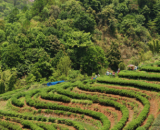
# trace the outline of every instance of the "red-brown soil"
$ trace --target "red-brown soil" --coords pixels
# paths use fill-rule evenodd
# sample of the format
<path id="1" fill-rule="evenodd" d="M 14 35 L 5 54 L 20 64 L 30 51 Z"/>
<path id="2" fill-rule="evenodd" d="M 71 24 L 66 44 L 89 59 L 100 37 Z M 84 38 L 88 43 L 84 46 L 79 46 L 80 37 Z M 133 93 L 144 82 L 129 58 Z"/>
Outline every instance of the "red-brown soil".
<path id="1" fill-rule="evenodd" d="M 135 99 L 134 98 L 130 98 L 123 96 L 116 95 L 110 94 L 104 94 L 103 92 L 103 95 L 107 96 L 105 97 L 110 97 L 117 98 L 117 101 L 115 101 L 121 103 L 122 100 L 126 102 L 133 102 L 137 103 L 139 107 L 138 106 L 139 110 L 139 114 L 141 112 L 143 108 L 143 104 Z M 128 107 L 129 113 L 129 117 L 127 122 L 125 123 L 127 124 L 131 121 L 132 121 L 134 113 L 134 112 L 129 105 L 126 105 L 127 109 Z M 74 91 L 81 93 L 91 94 L 98 95 L 102 95 L 102 93 L 96 92 L 94 92 L 84 91 L 77 88 L 75 88 Z M 120 120 L 119 118 L 118 122 Z"/>
<path id="2" fill-rule="evenodd" d="M 151 97 L 151 100 L 149 100 L 150 104 L 150 110 L 148 115 L 153 114 L 154 116 L 155 119 L 158 115 L 159 113 L 159 104 L 158 103 L 160 99 L 160 97 L 157 96 L 158 93 L 156 92 L 144 90 L 141 90 L 137 88 L 126 87 L 118 86 L 109 85 L 99 84 L 95 83 L 97 84 L 92 85 L 94 86 L 105 87 L 117 89 L 122 89 L 131 90 L 144 93 Z M 144 125 L 145 124 L 147 119 L 141 124 Z"/>
<path id="3" fill-rule="evenodd" d="M 105 110 L 108 109 L 113 112 L 116 112 L 118 116 L 118 121 L 121 119 L 122 115 L 121 111 L 117 110 L 113 107 L 108 106 L 104 106 L 98 103 L 92 103 L 94 104 L 87 106 L 89 107 L 85 107 L 85 105 L 77 103 L 65 103 L 57 101 L 52 101 L 43 99 L 39 97 L 40 100 L 42 101 L 54 103 L 59 103 L 57 104 L 71 107 L 76 107 L 76 106 L 84 110 L 85 109 L 86 109 L 99 112 L 103 113 L 106 117 L 107 116 L 111 123 L 111 129 L 114 125 L 115 121 L 113 115 L 112 115 Z M 90 118 L 94 119 L 91 117 L 90 117 Z"/>

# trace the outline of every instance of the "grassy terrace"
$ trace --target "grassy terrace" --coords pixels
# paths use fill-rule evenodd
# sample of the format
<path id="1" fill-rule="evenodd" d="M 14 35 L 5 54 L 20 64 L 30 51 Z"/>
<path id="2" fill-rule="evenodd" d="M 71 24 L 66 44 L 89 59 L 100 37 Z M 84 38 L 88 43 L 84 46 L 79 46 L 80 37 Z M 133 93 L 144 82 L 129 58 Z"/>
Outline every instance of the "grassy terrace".
<path id="1" fill-rule="evenodd" d="M 13 91 L 0 95 L 1 99 L 0 112 L 0 128 L 5 130 L 19 130 L 23 129 L 40 130 L 52 130 L 56 129 L 63 130 L 121 130 L 133 130 L 152 129 L 159 128 L 158 117 L 160 106 L 158 100 L 160 100 L 160 96 L 159 92 L 160 88 L 159 84 L 155 84 L 155 82 L 159 82 L 154 80 L 154 83 L 148 83 L 144 81 L 146 80 L 152 81 L 152 79 L 159 77 L 159 74 L 152 74 L 152 75 L 147 72 L 136 72 L 122 71 L 119 75 L 119 77 L 115 77 L 104 76 L 100 77 L 95 80 L 89 80 L 72 82 L 66 82 L 56 85 L 48 87 L 46 86 L 31 89 L 30 87 L 20 90 Z"/>

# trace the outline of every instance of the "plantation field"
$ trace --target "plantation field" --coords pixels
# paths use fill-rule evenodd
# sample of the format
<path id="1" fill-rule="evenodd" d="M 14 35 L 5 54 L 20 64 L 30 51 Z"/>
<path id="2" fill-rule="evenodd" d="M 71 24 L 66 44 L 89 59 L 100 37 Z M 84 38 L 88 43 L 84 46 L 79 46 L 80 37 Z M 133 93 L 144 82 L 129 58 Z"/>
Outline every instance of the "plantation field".
<path id="1" fill-rule="evenodd" d="M 144 72 L 123 71 L 119 73 L 119 77 L 114 77 L 104 76 L 100 77 L 95 80 L 88 80 L 72 82 L 66 82 L 52 86 L 43 86 L 36 88 L 30 88 L 30 86 L 22 89 L 9 92 L 0 95 L 0 130 L 68 130 L 149 130 L 156 130 L 160 129 L 160 117 L 159 113 L 160 107 L 160 93 L 159 95 L 160 87 L 159 80 L 160 74 L 156 73 Z"/>

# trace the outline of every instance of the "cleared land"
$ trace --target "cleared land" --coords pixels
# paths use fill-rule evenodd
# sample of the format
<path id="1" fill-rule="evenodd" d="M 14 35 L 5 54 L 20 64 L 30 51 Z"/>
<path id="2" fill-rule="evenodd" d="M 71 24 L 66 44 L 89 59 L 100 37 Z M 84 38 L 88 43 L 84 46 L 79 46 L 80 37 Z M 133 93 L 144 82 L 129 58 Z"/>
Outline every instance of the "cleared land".
<path id="1" fill-rule="evenodd" d="M 156 73 L 148 74 L 151 72 L 134 72 L 124 71 L 119 74 L 119 77 L 112 77 L 106 76 L 100 77 L 95 80 L 89 80 L 72 82 L 67 82 L 52 86 L 32 89 L 26 88 L 12 92 L 5 93 L 0 95 L 0 129 L 9 130 L 19 130 L 23 129 L 28 130 L 94 130 L 137 130 L 148 129 L 155 130 L 160 129 L 159 117 L 160 103 L 159 104 L 160 97 L 159 90 L 160 92 L 159 80 L 160 74 Z"/>

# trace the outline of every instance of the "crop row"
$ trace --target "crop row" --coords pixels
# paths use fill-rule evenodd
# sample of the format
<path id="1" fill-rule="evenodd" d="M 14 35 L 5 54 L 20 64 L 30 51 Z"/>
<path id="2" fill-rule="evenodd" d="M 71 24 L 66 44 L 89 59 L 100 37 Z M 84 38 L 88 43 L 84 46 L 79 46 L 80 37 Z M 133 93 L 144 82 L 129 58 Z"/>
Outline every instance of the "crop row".
<path id="1" fill-rule="evenodd" d="M 107 117 L 103 114 L 102 113 L 88 110 L 83 110 L 79 108 L 75 108 L 61 105 L 57 105 L 56 103 L 52 103 L 39 101 L 33 100 L 31 97 L 32 93 L 29 98 L 29 96 L 28 94 L 26 98 L 26 102 L 29 106 L 33 106 L 38 109 L 49 109 L 58 110 L 69 111 L 75 113 L 85 114 L 90 116 L 99 120 L 101 120 L 104 125 L 102 128 L 102 130 L 107 129 L 111 128 L 110 127 L 110 122 Z"/>
<path id="2" fill-rule="evenodd" d="M 11 123 L 7 121 L 2 121 L 0 118 L 0 125 L 11 130 L 22 130 L 22 128 L 18 125 Z"/>
<path id="3" fill-rule="evenodd" d="M 129 115 L 129 112 L 127 108 L 123 105 L 117 102 L 110 100 L 106 100 L 99 98 L 97 98 L 99 97 L 95 95 L 93 96 L 94 95 L 79 94 L 65 90 L 61 89 L 57 89 L 57 92 L 68 96 L 72 98 L 84 99 L 88 99 L 94 101 L 92 102 L 97 102 L 101 104 L 106 105 L 112 106 L 118 109 L 122 112 L 122 116 L 123 115 L 121 119 L 112 129 L 113 130 L 121 129 L 123 128 L 125 124 L 128 119 Z"/>
<path id="4" fill-rule="evenodd" d="M 18 98 L 25 96 L 25 93 L 19 93 L 15 95 L 11 98 L 12 105 L 13 103 L 14 105 L 19 107 L 23 107 L 24 103 L 19 100 Z"/>
<path id="5" fill-rule="evenodd" d="M 7 100 L 13 96 L 13 94 L 26 90 L 28 90 L 30 86 L 29 84 L 27 87 L 24 87 L 20 89 L 18 89 L 11 91 L 1 94 L 0 93 L 0 98 L 4 100 Z"/>
<path id="6" fill-rule="evenodd" d="M 10 129 L 3 127 L 5 126 L 0 125 L 0 130 L 8 130 Z"/>
<path id="7" fill-rule="evenodd" d="M 12 117 L 12 119 L 17 120 L 18 120 L 18 118 L 22 119 L 24 119 L 20 121 L 27 120 L 32 120 L 46 122 L 48 121 L 49 122 L 55 123 L 57 119 L 57 122 L 62 124 L 71 125 L 74 127 L 78 130 L 85 130 L 84 127 L 75 121 L 73 121 L 65 119 L 55 118 L 49 117 L 49 118 L 41 116 L 34 116 L 22 114 L 14 112 L 8 112 L 0 110 L 0 114 L 6 117 L 7 116 L 9 116 L 9 118 Z M 30 128 L 34 128 L 35 127 L 34 123 L 33 126 L 31 123 L 23 122 L 25 123 L 21 122 L 22 124 L 23 125 Z M 13 118 L 13 117 L 17 117 L 17 118 Z M 30 124 L 29 125 L 29 126 L 26 125 Z M 18 130 L 17 128 L 16 130 Z"/>
<path id="8" fill-rule="evenodd" d="M 154 116 L 153 115 L 149 115 L 147 120 L 146 124 L 142 126 L 137 128 L 136 130 L 148 130 L 151 125 L 152 124 L 154 120 Z"/>
<path id="9" fill-rule="evenodd" d="M 122 77 L 132 79 L 138 79 L 149 80 L 156 81 L 160 81 L 160 74 L 152 74 L 141 72 L 127 71 L 122 71 L 117 75 L 120 77 Z"/>
<path id="10" fill-rule="evenodd" d="M 160 67 L 153 67 L 149 66 L 145 66 L 140 68 L 141 71 L 154 72 L 160 72 Z"/>
<path id="11" fill-rule="evenodd" d="M 22 124 L 25 128 L 29 128 L 33 130 L 45 130 L 43 129 L 37 125 L 29 121 L 23 121 Z"/>
<path id="12" fill-rule="evenodd" d="M 51 94 L 42 92 L 41 94 L 41 98 L 49 100 L 53 100 L 66 102 L 70 102 L 72 100 L 68 97 L 63 95 L 55 94 Z"/>
<path id="13" fill-rule="evenodd" d="M 56 128 L 52 125 L 50 125 L 42 123 L 38 123 L 35 125 L 37 125 L 42 128 L 46 130 L 56 130 Z"/>
<path id="14" fill-rule="evenodd" d="M 127 96 L 135 98 L 141 102 L 144 106 L 143 110 L 141 112 L 137 118 L 133 120 L 129 123 L 128 123 L 126 127 L 124 127 L 124 130 L 135 130 L 135 128 L 136 128 L 141 125 L 141 124 L 146 118 L 148 114 L 150 108 L 150 104 L 148 100 L 145 98 L 137 94 L 133 93 L 133 91 L 123 90 L 124 89 L 118 90 L 120 89 L 115 89 L 103 87 L 92 87 L 84 86 L 80 85 L 79 87 L 78 85 L 78 88 L 84 90 L 88 91 L 97 92 L 107 93 L 112 94 L 110 93 L 123 96 Z"/>
<path id="15" fill-rule="evenodd" d="M 23 127 L 32 129 L 33 130 L 44 130 L 42 128 L 46 129 L 47 130 L 55 130 L 55 128 L 53 126 L 44 124 L 45 123 L 38 122 L 40 123 L 36 123 L 36 124 L 30 121 L 28 121 L 15 117 L 5 117 L 5 120 L 9 120 L 10 121 L 19 123 L 23 125 Z"/>
<path id="16" fill-rule="evenodd" d="M 129 85 L 131 88 L 131 86 L 142 89 L 149 89 L 151 92 L 153 90 L 160 91 L 160 86 L 157 84 L 148 83 L 140 81 L 134 80 L 126 80 L 118 78 L 112 78 L 106 77 L 108 78 L 103 78 L 99 77 L 101 78 L 97 78 L 97 82 L 101 83 L 114 84 L 125 86 Z"/>

